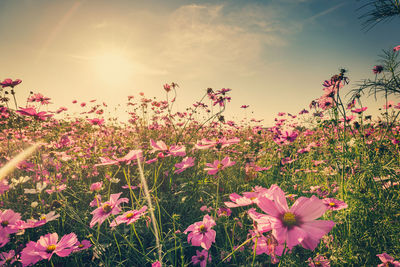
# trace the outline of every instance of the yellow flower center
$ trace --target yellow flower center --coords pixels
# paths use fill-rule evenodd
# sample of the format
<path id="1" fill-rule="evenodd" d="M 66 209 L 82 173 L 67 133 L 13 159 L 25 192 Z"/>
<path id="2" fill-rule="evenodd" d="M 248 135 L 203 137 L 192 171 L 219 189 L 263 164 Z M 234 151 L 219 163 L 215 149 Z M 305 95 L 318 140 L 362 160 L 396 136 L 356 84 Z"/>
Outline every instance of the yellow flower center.
<path id="1" fill-rule="evenodd" d="M 222 168 L 224 165 L 220 163 L 220 164 L 217 165 L 218 170 L 219 169 L 223 169 Z"/>
<path id="2" fill-rule="evenodd" d="M 321 262 L 317 261 L 313 263 L 315 264 L 313 265 L 318 266 L 322 266 Z"/>
<path id="3" fill-rule="evenodd" d="M 290 212 L 286 212 L 283 217 L 283 221 L 284 225 L 289 227 L 295 225 L 297 222 L 296 218 L 294 214 Z"/>
<path id="4" fill-rule="evenodd" d="M 1 224 L 1 226 L 6 227 L 8 226 L 9 222 L 5 220 L 6 221 L 2 221 Z"/>
<path id="5" fill-rule="evenodd" d="M 201 225 L 199 228 L 200 232 L 203 233 L 207 232 L 206 226 L 205 225 Z"/>
<path id="6" fill-rule="evenodd" d="M 52 245 L 47 246 L 46 251 L 48 253 L 49 253 L 53 252 L 56 248 L 56 247 L 54 244 Z"/>
<path id="7" fill-rule="evenodd" d="M 129 213 L 126 215 L 126 219 L 132 218 L 134 215 L 133 213 Z"/>
<path id="8" fill-rule="evenodd" d="M 79 248 L 83 248 L 85 246 L 83 244 L 79 244 L 78 247 Z"/>
<path id="9" fill-rule="evenodd" d="M 105 213 L 109 213 L 112 209 L 110 205 L 108 204 L 104 204 L 102 207 L 102 208 Z"/>
<path id="10" fill-rule="evenodd" d="M 46 218 L 47 217 L 43 216 L 39 219 L 41 220 L 45 220 Z"/>
<path id="11" fill-rule="evenodd" d="M 337 203 L 331 202 L 330 201 L 329 206 L 333 207 L 337 205 L 335 204 Z"/>

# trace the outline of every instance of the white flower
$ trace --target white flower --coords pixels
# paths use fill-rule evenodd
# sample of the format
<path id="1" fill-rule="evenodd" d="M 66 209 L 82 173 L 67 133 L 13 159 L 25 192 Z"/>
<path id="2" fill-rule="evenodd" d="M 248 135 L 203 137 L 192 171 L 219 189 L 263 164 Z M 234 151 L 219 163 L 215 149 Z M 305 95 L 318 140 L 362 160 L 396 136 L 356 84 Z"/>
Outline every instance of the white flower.
<path id="1" fill-rule="evenodd" d="M 36 201 L 35 201 L 31 203 L 31 207 L 34 208 L 36 208 L 37 207 L 39 203 Z"/>
<path id="2" fill-rule="evenodd" d="M 27 194 L 36 194 L 40 193 L 39 194 L 47 187 L 47 183 L 45 182 L 41 183 L 43 182 L 38 182 L 36 185 L 36 189 L 24 189 L 24 193 Z"/>
<path id="3" fill-rule="evenodd" d="M 120 179 L 116 178 L 111 178 L 110 181 L 112 183 L 119 183 L 120 181 Z"/>
<path id="4" fill-rule="evenodd" d="M 18 179 L 12 178 L 11 181 L 10 188 L 15 188 L 17 185 L 26 183 L 28 181 L 31 179 L 29 176 L 22 176 Z"/>

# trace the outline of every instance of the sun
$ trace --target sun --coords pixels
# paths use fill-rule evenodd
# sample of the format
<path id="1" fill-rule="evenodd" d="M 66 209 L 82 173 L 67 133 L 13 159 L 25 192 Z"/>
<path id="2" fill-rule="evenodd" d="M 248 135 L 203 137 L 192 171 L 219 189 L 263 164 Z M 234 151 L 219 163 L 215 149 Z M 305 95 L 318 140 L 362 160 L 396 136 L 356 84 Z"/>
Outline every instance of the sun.
<path id="1" fill-rule="evenodd" d="M 93 65 L 93 69 L 97 77 L 102 80 L 107 81 L 114 84 L 121 84 L 126 82 L 130 80 L 134 72 L 134 63 L 129 56 L 129 55 L 121 51 L 115 50 L 109 50 L 105 51 L 97 52 L 92 61 Z"/>

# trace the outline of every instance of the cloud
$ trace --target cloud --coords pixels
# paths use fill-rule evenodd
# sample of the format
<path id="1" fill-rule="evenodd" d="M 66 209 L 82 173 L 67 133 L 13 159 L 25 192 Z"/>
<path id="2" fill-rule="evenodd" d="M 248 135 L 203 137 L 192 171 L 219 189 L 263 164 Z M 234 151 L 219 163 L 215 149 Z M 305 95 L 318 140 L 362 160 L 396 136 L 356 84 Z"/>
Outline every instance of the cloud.
<path id="1" fill-rule="evenodd" d="M 206 72 L 214 71 L 223 72 L 225 68 L 241 74 L 247 73 L 262 64 L 261 57 L 267 46 L 283 46 L 287 45 L 286 37 L 298 29 L 295 25 L 282 21 L 281 12 L 278 8 L 254 5 L 249 4 L 240 8 L 236 8 L 224 5 L 202 5 L 193 4 L 181 6 L 170 14 L 162 43 L 166 45 L 160 56 L 170 63 L 169 68 L 190 66 L 194 72 L 202 70 Z"/>

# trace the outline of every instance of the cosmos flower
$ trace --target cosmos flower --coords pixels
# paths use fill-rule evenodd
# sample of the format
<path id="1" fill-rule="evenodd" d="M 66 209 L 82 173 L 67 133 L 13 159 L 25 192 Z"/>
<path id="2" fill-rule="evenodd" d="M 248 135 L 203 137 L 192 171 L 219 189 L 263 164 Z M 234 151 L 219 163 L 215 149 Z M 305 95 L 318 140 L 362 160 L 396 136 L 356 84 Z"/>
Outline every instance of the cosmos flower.
<path id="1" fill-rule="evenodd" d="M 50 261 L 51 257 L 55 254 L 61 257 L 65 257 L 69 256 L 74 249 L 74 246 L 78 241 L 75 233 L 72 233 L 65 235 L 58 241 L 58 233 L 50 233 L 43 236 L 36 242 L 30 241 L 25 248 L 21 251 L 21 260 L 24 266 L 35 263 L 43 259 L 47 259 Z"/>
<path id="2" fill-rule="evenodd" d="M 126 212 L 123 214 L 117 217 L 111 222 L 110 227 L 114 227 L 122 223 L 126 223 L 128 225 L 133 223 L 146 213 L 147 207 L 148 206 L 144 206 L 139 210 L 133 210 Z"/>
<path id="3" fill-rule="evenodd" d="M 119 198 L 122 193 L 122 192 L 119 193 L 110 195 L 110 200 L 106 202 L 101 204 L 98 208 L 91 212 L 92 215 L 93 213 L 93 217 L 90 223 L 90 227 L 92 228 L 96 223 L 102 224 L 106 219 L 108 217 L 112 214 L 113 215 L 117 214 L 122 211 L 121 210 L 119 206 L 122 203 L 127 203 L 130 201 L 126 198 L 123 198 L 119 199 Z"/>
<path id="4" fill-rule="evenodd" d="M 345 202 L 332 198 L 326 198 L 322 200 L 325 205 L 326 205 L 327 209 L 332 210 L 339 210 L 347 208 L 348 206 Z"/>
<path id="5" fill-rule="evenodd" d="M 0 266 L 10 266 L 17 260 L 15 256 L 15 251 L 13 250 L 8 251 L 10 252 L 4 252 L 0 253 Z"/>
<path id="6" fill-rule="evenodd" d="M 184 232 L 186 235 L 189 231 L 188 238 L 188 243 L 190 243 L 194 246 L 200 246 L 205 249 L 208 250 L 215 241 L 216 233 L 215 231 L 211 229 L 212 227 L 216 225 L 215 221 L 208 215 L 203 216 L 203 221 L 197 222 L 189 226 Z"/>
<path id="7" fill-rule="evenodd" d="M 235 163 L 235 161 L 231 161 L 229 157 L 227 155 L 222 161 L 216 160 L 212 163 L 207 163 L 206 166 L 209 167 L 204 169 L 206 172 L 207 170 L 209 175 L 214 175 L 218 172 L 226 168 L 226 167 L 233 166 Z"/>
<path id="8" fill-rule="evenodd" d="M 87 249 L 92 246 L 91 242 L 88 240 L 83 240 L 81 241 L 82 242 L 78 241 L 74 244 L 74 248 L 73 251 L 75 252 Z"/>
<path id="9" fill-rule="evenodd" d="M 27 108 L 20 108 L 22 109 L 15 111 L 18 113 L 25 116 L 30 116 L 38 120 L 42 121 L 46 120 L 46 118 L 54 116 L 51 114 L 46 114 L 46 112 L 42 111 L 43 112 L 38 112 L 34 109 L 36 108 L 29 107 Z"/>
<path id="10" fill-rule="evenodd" d="M 331 230 L 335 224 L 333 221 L 315 220 L 324 214 L 327 208 L 323 201 L 315 196 L 310 198 L 302 197 L 298 198 L 290 209 L 287 204 L 285 193 L 278 187 L 274 192 L 272 196 L 272 200 L 266 197 L 259 197 L 257 204 L 261 210 L 268 214 L 268 219 L 271 225 L 272 233 L 280 245 L 286 242 L 288 248 L 291 249 L 300 243 L 306 249 L 314 250 L 318 244 L 321 238 Z"/>
<path id="11" fill-rule="evenodd" d="M 394 53 L 395 52 L 399 51 L 400 49 L 400 45 L 399 45 L 393 48 Z"/>
<path id="12" fill-rule="evenodd" d="M 330 263 L 328 259 L 325 257 L 321 255 L 317 255 L 314 259 L 310 258 L 308 260 L 308 266 L 313 267 L 330 267 Z"/>
<path id="13" fill-rule="evenodd" d="M 377 254 L 377 255 L 382 262 L 382 263 L 377 266 L 380 267 L 388 267 L 386 266 L 400 267 L 400 262 L 398 261 L 394 261 L 394 258 L 386 253 L 381 253 L 383 254 Z M 400 45 L 399 48 L 400 50 Z"/>
<path id="14" fill-rule="evenodd" d="M 2 80 L 4 81 L 0 83 L 0 86 L 1 84 L 2 88 L 9 87 L 13 88 L 14 87 L 22 82 L 22 80 L 18 79 L 17 79 L 13 81 L 14 80 L 7 78 L 9 79 Z"/>
<path id="15" fill-rule="evenodd" d="M 209 255 L 208 250 L 202 250 L 201 252 L 197 250 L 196 251 L 196 255 L 194 256 L 192 256 L 192 264 L 195 265 L 199 264 L 200 266 L 201 267 L 205 267 L 207 264 L 207 259 L 209 263 L 210 261 L 211 263 L 211 255 Z"/>
<path id="16" fill-rule="evenodd" d="M 187 169 L 188 168 L 194 166 L 194 158 L 190 157 L 185 157 L 182 161 L 182 162 L 175 164 L 175 166 L 177 169 L 176 168 L 175 173 L 180 173 Z"/>

